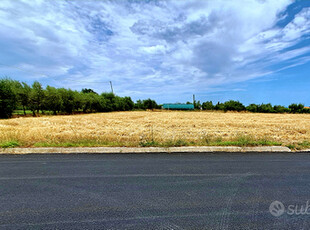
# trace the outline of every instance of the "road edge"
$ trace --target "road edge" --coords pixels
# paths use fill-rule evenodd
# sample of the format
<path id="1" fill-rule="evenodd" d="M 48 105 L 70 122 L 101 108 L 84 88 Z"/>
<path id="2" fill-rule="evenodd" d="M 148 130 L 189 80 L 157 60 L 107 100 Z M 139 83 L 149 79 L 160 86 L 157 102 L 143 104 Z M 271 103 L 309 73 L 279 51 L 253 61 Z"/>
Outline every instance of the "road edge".
<path id="1" fill-rule="evenodd" d="M 150 153 L 214 153 L 225 152 L 248 153 L 255 152 L 262 153 L 266 153 L 270 152 L 277 153 L 292 152 L 288 147 L 278 146 L 272 146 L 250 147 L 224 146 L 187 146 L 185 147 L 126 147 L 48 147 L 26 148 L 4 148 L 0 149 L 0 154 L 47 154 L 51 153 L 60 154 L 76 154 L 80 153 L 95 154 L 113 154 L 122 153 L 127 154 Z M 300 152 L 309 152 L 310 150 L 304 150 Z"/>

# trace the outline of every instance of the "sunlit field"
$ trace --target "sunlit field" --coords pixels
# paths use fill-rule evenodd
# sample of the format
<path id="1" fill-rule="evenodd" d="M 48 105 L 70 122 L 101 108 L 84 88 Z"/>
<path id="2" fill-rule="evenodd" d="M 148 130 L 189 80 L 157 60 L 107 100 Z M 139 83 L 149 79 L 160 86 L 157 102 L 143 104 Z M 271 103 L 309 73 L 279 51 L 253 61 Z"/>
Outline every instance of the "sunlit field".
<path id="1" fill-rule="evenodd" d="M 76 115 L 54 116 L 32 117 L 24 117 L 5 120 L 0 120 L 0 143 L 12 143 L 16 146 L 31 146 L 33 147 L 44 146 L 162 146 L 203 145 L 270 145 L 274 144 L 290 146 L 308 146 L 310 139 L 310 114 L 269 114 L 221 112 L 151 111 L 135 111 L 133 112 L 118 112 Z"/>

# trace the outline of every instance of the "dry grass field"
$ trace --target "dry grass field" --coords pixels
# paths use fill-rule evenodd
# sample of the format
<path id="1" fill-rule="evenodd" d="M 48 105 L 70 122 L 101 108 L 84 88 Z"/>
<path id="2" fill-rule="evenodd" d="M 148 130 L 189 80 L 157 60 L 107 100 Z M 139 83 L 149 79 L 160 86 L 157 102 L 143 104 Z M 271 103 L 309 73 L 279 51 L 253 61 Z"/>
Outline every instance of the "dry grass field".
<path id="1" fill-rule="evenodd" d="M 27 117 L 16 118 L 7 120 L 0 120 L 0 143 L 4 146 L 6 145 L 2 143 L 15 143 L 16 146 L 129 146 L 168 145 L 213 145 L 217 144 L 230 145 L 238 145 L 242 143 L 246 145 L 257 144 L 273 144 L 278 143 L 283 145 L 308 146 L 310 139 L 310 114 L 256 114 L 252 113 L 216 112 L 150 111 L 135 111 L 133 112 L 119 112 L 63 116 Z"/>

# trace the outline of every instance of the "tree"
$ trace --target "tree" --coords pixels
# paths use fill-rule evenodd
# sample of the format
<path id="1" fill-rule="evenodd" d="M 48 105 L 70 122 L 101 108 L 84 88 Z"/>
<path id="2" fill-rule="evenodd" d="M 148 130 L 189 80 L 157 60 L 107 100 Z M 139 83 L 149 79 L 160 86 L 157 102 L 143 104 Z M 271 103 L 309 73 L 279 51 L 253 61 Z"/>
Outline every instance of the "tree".
<path id="1" fill-rule="evenodd" d="M 214 109 L 214 105 L 213 105 L 212 101 L 205 101 L 207 102 L 203 102 L 202 105 L 202 109 L 205 110 L 213 110 Z"/>
<path id="2" fill-rule="evenodd" d="M 81 92 L 84 93 L 93 93 L 98 95 L 98 93 L 91 89 L 83 88 Z"/>
<path id="3" fill-rule="evenodd" d="M 32 111 L 34 116 L 35 116 L 35 112 L 36 110 L 38 114 L 41 109 L 43 113 L 43 104 L 45 93 L 44 95 L 44 90 L 41 84 L 37 81 L 35 81 L 32 86 L 31 91 L 29 97 L 29 106 Z"/>
<path id="4" fill-rule="evenodd" d="M 9 118 L 12 116 L 13 112 L 16 107 L 16 100 L 17 98 L 15 93 L 12 88 L 12 86 L 9 79 L 0 79 L 0 118 Z"/>
<path id="5" fill-rule="evenodd" d="M 134 105 L 134 108 L 137 109 L 145 109 L 143 108 L 143 104 L 142 100 L 139 99 L 139 101 L 138 99 Z"/>
<path id="6" fill-rule="evenodd" d="M 277 113 L 283 113 L 291 111 L 287 108 L 283 106 L 279 105 L 275 105 L 273 108 L 274 112 Z"/>
<path id="7" fill-rule="evenodd" d="M 292 113 L 301 113 L 303 111 L 304 107 L 304 105 L 302 104 L 298 104 L 292 103 L 294 104 L 289 105 L 289 108 Z"/>
<path id="8" fill-rule="evenodd" d="M 94 93 L 83 93 L 81 94 L 82 98 L 82 102 L 83 100 L 82 106 L 83 112 L 104 112 L 107 106 L 107 101 L 105 98 Z"/>
<path id="9" fill-rule="evenodd" d="M 67 113 L 72 114 L 76 106 L 76 104 L 75 97 L 76 93 L 70 89 L 60 88 L 59 90 L 58 88 L 58 93 L 59 93 L 61 97 L 62 105 L 60 110 Z"/>
<path id="10" fill-rule="evenodd" d="M 30 100 L 31 88 L 29 85 L 24 82 L 22 82 L 22 86 L 20 96 L 20 102 L 23 108 L 24 114 L 25 116 L 26 114 L 26 109 L 29 105 Z"/>
<path id="11" fill-rule="evenodd" d="M 265 113 L 273 113 L 274 111 L 273 107 L 270 103 L 266 104 L 263 104 L 262 102 L 262 104 L 258 106 L 258 109 L 257 107 L 258 112 Z"/>
<path id="12" fill-rule="evenodd" d="M 143 100 L 142 105 L 143 103 L 143 109 L 151 109 L 149 110 L 154 109 L 158 109 L 159 107 L 156 102 L 157 101 L 152 100 L 149 98 L 150 99 Z"/>
<path id="13" fill-rule="evenodd" d="M 45 109 L 53 111 L 53 114 L 56 115 L 57 113 L 61 108 L 62 104 L 62 100 L 61 96 L 56 88 L 49 86 L 46 87 L 46 92 L 44 100 L 44 105 Z"/>
<path id="14" fill-rule="evenodd" d="M 258 105 L 254 104 L 251 104 L 247 106 L 246 109 L 248 111 L 253 112 L 255 112 L 253 113 L 258 112 Z"/>
<path id="15" fill-rule="evenodd" d="M 125 111 L 129 111 L 133 110 L 134 106 L 134 102 L 132 101 L 131 97 L 125 97 L 123 98 L 125 106 Z"/>
<path id="16" fill-rule="evenodd" d="M 101 96 L 106 102 L 106 107 L 104 108 L 104 112 L 114 111 L 116 110 L 115 99 L 116 96 L 112 93 L 102 93 Z"/>
<path id="17" fill-rule="evenodd" d="M 22 98 L 22 84 L 18 81 L 7 78 L 6 81 L 10 86 L 9 86 L 15 94 L 16 96 L 16 105 L 17 107 L 22 104 L 20 103 Z"/>
<path id="18" fill-rule="evenodd" d="M 224 104 L 219 102 L 214 106 L 215 111 L 216 110 L 224 110 Z"/>
<path id="19" fill-rule="evenodd" d="M 226 102 L 225 102 L 223 106 L 224 106 L 224 111 L 245 111 L 246 109 L 244 105 L 238 101 L 231 100 Z"/>
<path id="20" fill-rule="evenodd" d="M 196 101 L 198 102 L 194 101 L 194 108 L 197 109 L 201 109 L 202 107 L 201 103 L 199 102 L 201 101 Z"/>

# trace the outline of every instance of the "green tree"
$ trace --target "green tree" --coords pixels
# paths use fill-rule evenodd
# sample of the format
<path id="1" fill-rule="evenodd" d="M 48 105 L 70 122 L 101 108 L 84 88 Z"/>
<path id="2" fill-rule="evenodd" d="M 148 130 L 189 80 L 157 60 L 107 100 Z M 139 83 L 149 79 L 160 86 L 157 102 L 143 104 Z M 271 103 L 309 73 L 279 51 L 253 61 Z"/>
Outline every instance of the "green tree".
<path id="1" fill-rule="evenodd" d="M 16 101 L 17 97 L 14 91 L 13 90 L 11 82 L 10 84 L 10 79 L 0 79 L 0 118 L 9 118 L 12 116 L 13 112 L 16 107 Z"/>
<path id="2" fill-rule="evenodd" d="M 132 101 L 131 97 L 125 97 L 123 98 L 125 106 L 125 111 L 129 111 L 133 110 L 134 106 L 134 102 Z"/>
<path id="3" fill-rule="evenodd" d="M 115 96 L 116 98 L 115 94 L 111 93 L 102 93 L 101 96 L 102 97 L 105 102 L 106 100 L 106 105 L 104 109 L 104 112 L 114 111 L 116 110 L 116 106 L 115 102 L 116 102 Z"/>
<path id="4" fill-rule="evenodd" d="M 107 104 L 107 102 L 105 98 L 94 93 L 84 93 L 82 94 L 83 100 L 83 107 L 82 105 L 83 112 L 104 112 L 106 108 Z"/>
<path id="5" fill-rule="evenodd" d="M 20 95 L 20 102 L 22 106 L 24 113 L 25 116 L 26 114 L 26 109 L 29 105 L 30 101 L 31 87 L 27 84 L 24 82 L 22 82 L 22 86 L 21 91 L 19 97 Z"/>
<path id="6" fill-rule="evenodd" d="M 246 109 L 244 105 L 238 101 L 231 100 L 226 102 L 225 102 L 223 106 L 224 106 L 224 111 L 245 111 Z"/>
<path id="7" fill-rule="evenodd" d="M 72 114 L 76 107 L 76 94 L 73 90 L 69 89 L 61 88 L 59 89 L 58 90 L 59 95 L 60 93 L 62 103 L 61 110 L 62 111 L 67 113 Z"/>
<path id="8" fill-rule="evenodd" d="M 254 104 L 251 104 L 247 106 L 246 109 L 248 111 L 253 112 L 255 112 L 253 113 L 258 112 L 258 105 Z"/>
<path id="9" fill-rule="evenodd" d="M 289 105 L 289 108 L 292 113 L 301 113 L 303 111 L 304 107 L 304 105 L 302 104 L 298 104 L 292 103 L 294 104 Z"/>
<path id="10" fill-rule="evenodd" d="M 37 81 L 35 81 L 32 86 L 31 91 L 29 97 L 29 106 L 32 111 L 34 116 L 35 116 L 35 112 L 36 110 L 38 114 L 41 109 L 43 113 L 43 105 L 44 97 L 45 95 L 44 90 L 41 84 Z"/>
<path id="11" fill-rule="evenodd" d="M 224 104 L 219 102 L 214 106 L 215 111 L 216 110 L 224 110 Z"/>
<path id="12" fill-rule="evenodd" d="M 260 104 L 258 107 L 258 112 L 265 113 L 273 113 L 274 111 L 273 106 L 269 103 L 267 104 Z"/>
<path id="13" fill-rule="evenodd" d="M 81 92 L 84 93 L 93 93 L 98 95 L 98 93 L 91 89 L 83 88 Z"/>
<path id="14" fill-rule="evenodd" d="M 62 99 L 60 94 L 56 88 L 49 86 L 47 86 L 44 100 L 44 105 L 45 109 L 52 111 L 55 116 L 60 109 L 61 109 L 62 103 Z"/>
<path id="15" fill-rule="evenodd" d="M 197 109 L 201 109 L 202 107 L 201 102 L 199 101 L 194 101 L 194 108 Z"/>
<path id="16" fill-rule="evenodd" d="M 202 105 L 202 109 L 205 110 L 213 110 L 214 109 L 214 105 L 213 105 L 212 101 L 205 101 L 207 102 L 203 102 Z"/>
<path id="17" fill-rule="evenodd" d="M 139 99 L 139 101 L 138 99 L 134 105 L 134 108 L 137 109 L 144 109 L 142 100 Z"/>
<path id="18" fill-rule="evenodd" d="M 159 107 L 155 100 L 151 100 L 149 97 L 149 99 L 143 100 L 142 105 L 143 103 L 143 109 L 151 109 L 149 110 L 154 109 L 158 109 Z"/>
<path id="19" fill-rule="evenodd" d="M 273 108 L 274 112 L 277 113 L 285 113 L 291 111 L 289 109 L 283 106 L 279 105 L 275 105 Z"/>

